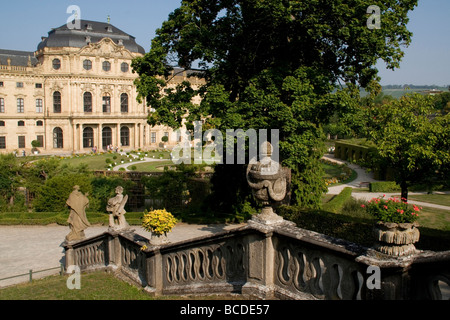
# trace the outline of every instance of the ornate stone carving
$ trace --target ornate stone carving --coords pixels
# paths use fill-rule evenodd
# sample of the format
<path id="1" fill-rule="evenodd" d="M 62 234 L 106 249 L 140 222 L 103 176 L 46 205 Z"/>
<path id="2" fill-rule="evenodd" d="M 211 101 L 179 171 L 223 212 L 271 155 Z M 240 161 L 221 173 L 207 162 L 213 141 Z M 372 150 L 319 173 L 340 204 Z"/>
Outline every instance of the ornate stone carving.
<path id="1" fill-rule="evenodd" d="M 259 215 L 253 218 L 253 220 L 266 224 L 273 224 L 283 222 L 283 218 L 279 216 L 274 212 L 273 207 L 284 199 L 287 193 L 287 185 L 288 177 L 290 173 L 290 169 L 284 168 L 276 161 L 271 158 L 272 154 L 272 145 L 268 142 L 262 144 L 262 159 L 255 164 L 250 163 L 247 168 L 247 181 L 252 190 L 254 197 L 263 204 L 264 207 Z"/>
<path id="2" fill-rule="evenodd" d="M 379 221 L 374 229 L 374 232 L 376 239 L 375 249 L 386 254 L 396 256 L 407 256 L 415 253 L 416 249 L 414 245 L 419 240 L 420 234 L 417 223 L 388 223 Z"/>

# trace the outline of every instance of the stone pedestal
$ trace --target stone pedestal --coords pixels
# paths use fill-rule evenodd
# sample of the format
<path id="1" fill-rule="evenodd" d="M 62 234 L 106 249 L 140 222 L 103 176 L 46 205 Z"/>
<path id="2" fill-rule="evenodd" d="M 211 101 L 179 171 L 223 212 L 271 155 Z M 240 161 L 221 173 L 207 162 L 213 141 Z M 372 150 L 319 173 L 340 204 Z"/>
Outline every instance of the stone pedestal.
<path id="1" fill-rule="evenodd" d="M 419 241 L 420 234 L 417 223 L 394 223 L 378 222 L 374 228 L 374 234 L 376 242 L 374 246 L 377 251 L 393 256 L 406 256 L 414 254 L 416 250 L 414 243 Z"/>

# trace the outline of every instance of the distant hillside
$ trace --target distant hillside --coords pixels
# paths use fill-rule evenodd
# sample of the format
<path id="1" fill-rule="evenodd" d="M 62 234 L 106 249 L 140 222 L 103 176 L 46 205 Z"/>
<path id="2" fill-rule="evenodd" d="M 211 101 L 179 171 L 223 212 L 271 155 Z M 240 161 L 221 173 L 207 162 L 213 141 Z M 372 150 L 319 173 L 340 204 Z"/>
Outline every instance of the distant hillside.
<path id="1" fill-rule="evenodd" d="M 411 85 L 385 85 L 387 86 L 382 86 L 382 92 L 386 95 L 390 95 L 394 97 L 395 98 L 399 98 L 404 95 L 408 93 L 412 93 L 416 92 L 420 93 L 425 91 L 432 90 L 449 91 L 449 86 L 444 87 L 432 85 L 425 85 L 421 86 Z M 361 96 L 365 96 L 368 94 L 363 90 L 361 90 Z"/>

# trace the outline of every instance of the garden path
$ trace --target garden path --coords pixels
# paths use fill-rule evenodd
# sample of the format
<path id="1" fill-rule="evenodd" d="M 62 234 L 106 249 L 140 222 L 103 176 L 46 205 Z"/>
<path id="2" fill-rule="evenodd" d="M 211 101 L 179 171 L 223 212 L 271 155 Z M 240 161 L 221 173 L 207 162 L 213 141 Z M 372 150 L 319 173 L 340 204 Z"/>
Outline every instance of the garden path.
<path id="1" fill-rule="evenodd" d="M 357 173 L 357 178 L 349 183 L 339 185 L 328 188 L 328 194 L 338 195 L 345 187 L 358 188 L 364 187 L 368 187 L 368 183 L 376 181 L 373 177 L 373 173 L 367 173 L 365 169 L 355 164 L 349 163 L 349 162 L 334 158 L 333 154 L 326 154 L 323 158 L 330 161 L 341 164 L 344 164 L 353 170 Z M 392 193 L 383 193 L 361 192 L 353 192 L 352 195 L 355 199 L 369 200 L 373 198 L 382 197 L 384 194 L 386 198 L 394 196 L 398 196 L 400 192 Z M 410 200 L 408 203 L 413 204 L 424 207 L 430 207 L 438 209 L 450 211 L 450 207 L 441 205 Z M 427 194 L 426 192 L 409 192 L 408 195 L 418 195 Z M 433 192 L 436 194 L 450 194 L 450 192 Z"/>
<path id="2" fill-rule="evenodd" d="M 64 249 L 61 245 L 65 237 L 70 232 L 69 227 L 56 225 L 49 226 L 0 226 L 0 233 L 1 237 L 0 246 L 0 279 L 6 278 L 18 275 L 24 275 L 19 277 L 0 281 L 0 288 L 25 282 L 29 280 L 28 270 L 38 271 L 57 267 L 56 269 L 32 275 L 34 280 L 45 276 L 56 274 L 60 271 L 57 266 L 64 262 Z M 178 223 L 168 235 L 169 241 L 173 242 L 177 242 L 195 238 L 228 230 L 242 226 L 243 224 L 207 224 L 202 225 L 182 223 Z M 108 226 L 102 226 L 96 225 L 85 229 L 86 238 L 93 237 L 107 231 Z M 149 239 L 151 235 L 140 226 L 132 226 L 136 233 Z"/>

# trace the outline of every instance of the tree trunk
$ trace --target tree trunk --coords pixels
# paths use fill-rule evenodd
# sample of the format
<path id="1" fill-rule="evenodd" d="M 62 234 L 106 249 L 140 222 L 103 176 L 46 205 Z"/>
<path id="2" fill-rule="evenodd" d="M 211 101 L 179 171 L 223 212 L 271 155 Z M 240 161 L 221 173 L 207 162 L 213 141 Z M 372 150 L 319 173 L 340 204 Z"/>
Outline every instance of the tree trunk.
<path id="1" fill-rule="evenodd" d="M 404 181 L 402 181 L 400 185 L 401 187 L 401 199 L 403 202 L 407 202 L 408 196 L 408 186 L 406 182 Z"/>

